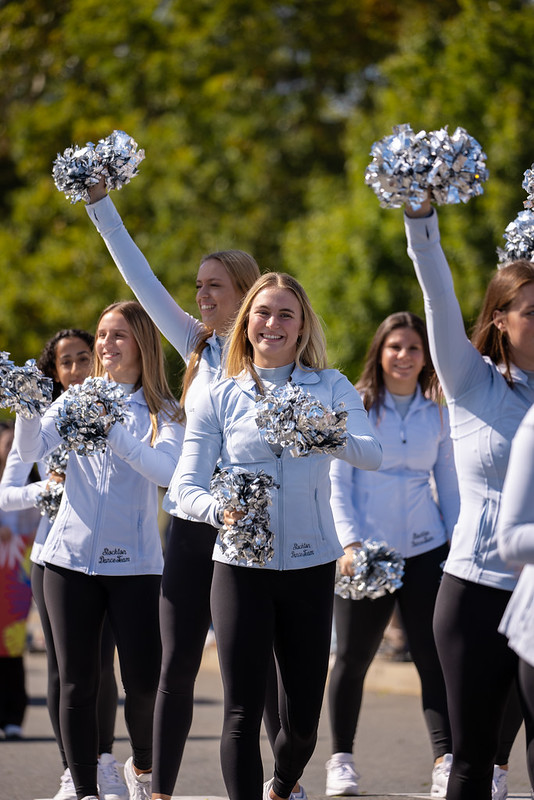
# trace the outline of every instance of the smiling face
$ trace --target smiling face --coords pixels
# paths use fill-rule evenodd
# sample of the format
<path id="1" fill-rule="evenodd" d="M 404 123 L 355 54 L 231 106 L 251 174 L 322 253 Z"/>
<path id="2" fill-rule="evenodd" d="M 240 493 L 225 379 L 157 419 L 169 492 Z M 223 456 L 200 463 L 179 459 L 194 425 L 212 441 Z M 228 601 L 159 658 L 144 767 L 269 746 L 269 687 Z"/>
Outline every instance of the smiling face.
<path id="1" fill-rule="evenodd" d="M 241 294 L 236 288 L 227 270 L 219 260 L 212 258 L 204 262 L 200 267 L 198 271 L 196 283 L 197 290 L 196 299 L 203 323 L 220 335 L 225 335 L 240 305 L 242 298 Z"/>
<path id="2" fill-rule="evenodd" d="M 99 323 L 95 340 L 95 351 L 105 370 L 114 381 L 127 384 L 136 384 L 141 374 L 141 356 L 140 351 L 129 324 L 119 311 L 111 311 L 103 315 Z"/>
<path id="3" fill-rule="evenodd" d="M 494 325 L 507 337 L 510 359 L 517 367 L 534 372 L 534 283 L 529 283 L 522 286 L 518 291 L 516 296 L 505 311 L 494 311 L 493 317 Z"/>
<path id="4" fill-rule="evenodd" d="M 92 359 L 92 353 L 87 343 L 79 337 L 60 338 L 55 348 L 54 380 L 61 384 L 62 387 L 65 391 L 70 385 L 81 384 L 90 374 Z"/>
<path id="5" fill-rule="evenodd" d="M 381 361 L 384 383 L 389 392 L 400 395 L 406 395 L 413 394 L 416 389 L 419 375 L 425 364 L 423 343 L 420 336 L 414 329 L 407 327 L 395 328 L 385 339 L 382 348 Z"/>
<path id="6" fill-rule="evenodd" d="M 299 300 L 290 289 L 272 287 L 260 291 L 254 299 L 251 305 L 247 329 L 247 334 L 254 351 L 253 361 L 258 367 L 272 368 L 286 365 L 291 363 L 295 360 L 298 337 L 302 330 L 303 316 Z"/>

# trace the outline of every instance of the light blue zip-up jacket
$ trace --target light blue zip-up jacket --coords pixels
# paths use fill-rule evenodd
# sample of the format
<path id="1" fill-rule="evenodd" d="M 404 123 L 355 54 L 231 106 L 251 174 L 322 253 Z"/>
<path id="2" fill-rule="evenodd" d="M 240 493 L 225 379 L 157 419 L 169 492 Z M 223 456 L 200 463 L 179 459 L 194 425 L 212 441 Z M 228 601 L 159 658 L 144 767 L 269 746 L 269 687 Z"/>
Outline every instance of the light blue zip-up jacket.
<path id="1" fill-rule="evenodd" d="M 424 397 L 419 386 L 404 419 L 400 416 L 393 399 L 386 389 L 379 416 L 374 408 L 368 413 L 371 427 L 383 450 L 382 463 L 378 470 L 372 472 L 356 469 L 346 462 L 337 459 L 332 463 L 330 471 L 332 486 L 331 503 L 338 536 L 343 547 L 368 538 L 385 541 L 405 558 L 419 555 L 444 544 L 451 535 L 459 513 L 459 494 L 447 410 Z M 440 505 L 435 502 L 431 482 L 433 477 Z"/>
<path id="2" fill-rule="evenodd" d="M 116 423 L 109 430 L 106 451 L 83 457 L 71 451 L 61 505 L 41 553 L 44 562 L 93 575 L 123 575 L 162 574 L 163 562 L 157 517 L 158 511 L 157 486 L 168 486 L 180 456 L 183 426 L 169 421 L 161 413 L 158 433 L 154 446 L 150 446 L 152 430 L 148 407 L 141 387 L 127 398 L 126 420 L 124 424 Z M 42 418 L 25 419 L 19 416 L 15 428 L 15 445 L 23 461 L 36 461 L 44 458 L 62 442 L 55 423 L 57 409 L 62 401 L 61 396 L 46 412 Z"/>
<path id="3" fill-rule="evenodd" d="M 182 309 L 154 274 L 149 263 L 128 232 L 110 197 L 106 197 L 86 207 L 88 215 L 100 234 L 123 278 L 160 331 L 187 363 L 205 327 L 203 323 Z M 186 394 L 185 411 L 188 416 L 197 396 L 202 396 L 211 382 L 222 377 L 222 363 L 221 340 L 213 333 L 202 353 L 197 372 Z M 178 504 L 166 495 L 163 506 L 168 513 L 182 518 L 191 519 L 189 515 L 183 513 Z"/>
<path id="4" fill-rule="evenodd" d="M 0 509 L 6 511 L 16 511 L 36 507 L 38 496 L 46 488 L 47 482 L 44 464 L 38 463 L 39 473 L 42 479 L 31 483 L 27 482 L 33 465 L 22 461 L 16 448 L 14 445 L 9 453 L 0 484 Z M 31 561 L 43 565 L 40 557 L 40 553 L 52 524 L 47 516 L 43 515 L 40 519 L 30 556 Z"/>
<path id="5" fill-rule="evenodd" d="M 185 512 L 216 527 L 220 527 L 217 516 L 220 506 L 209 492 L 210 480 L 219 458 L 221 468 L 238 465 L 252 472 L 263 470 L 272 476 L 280 488 L 271 490 L 273 501 L 269 511 L 274 539 L 274 557 L 264 568 L 279 570 L 301 569 L 333 561 L 342 554 L 331 511 L 329 469 L 333 456 L 321 454 L 293 457 L 286 448 L 278 457 L 260 433 L 255 420 L 257 389 L 249 374 L 236 378 L 223 380 L 212 385 L 204 397 L 200 398 L 188 418 L 183 450 L 179 465 L 169 488 L 169 495 L 176 496 Z M 381 447 L 372 433 L 360 396 L 345 376 L 336 370 L 308 371 L 296 368 L 291 375 L 292 381 L 325 405 L 336 408 L 343 402 L 347 413 L 347 446 L 339 450 L 339 457 L 362 469 L 377 469 L 381 460 Z M 237 563 L 226 557 L 218 540 L 214 552 L 214 559 L 226 563 Z"/>
<path id="6" fill-rule="evenodd" d="M 513 386 L 509 385 L 496 365 L 477 351 L 466 336 L 460 308 L 454 292 L 452 277 L 440 243 L 436 210 L 427 218 L 405 218 L 408 247 L 424 297 L 426 320 L 432 357 L 448 405 L 460 495 L 460 512 L 444 571 L 461 578 L 492 587 L 513 591 L 517 575 L 503 561 L 498 552 L 496 529 L 500 509 L 503 484 L 507 468 L 511 442 L 521 421 L 534 399 L 534 389 L 528 384 L 527 375 L 512 364 Z"/>
<path id="7" fill-rule="evenodd" d="M 504 485 L 501 511 L 498 528 L 498 542 L 500 554 L 505 561 L 513 565 L 524 565 L 517 583 L 498 630 L 508 638 L 510 647 L 524 660 L 534 667 L 534 405 L 526 414 L 513 440 L 508 469 Z"/>

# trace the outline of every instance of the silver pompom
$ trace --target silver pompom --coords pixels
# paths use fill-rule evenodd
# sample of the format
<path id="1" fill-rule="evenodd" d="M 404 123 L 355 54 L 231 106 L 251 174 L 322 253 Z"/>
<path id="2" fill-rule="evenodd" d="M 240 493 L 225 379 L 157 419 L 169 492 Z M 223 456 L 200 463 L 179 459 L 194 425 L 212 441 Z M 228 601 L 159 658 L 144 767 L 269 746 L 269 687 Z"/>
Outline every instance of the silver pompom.
<path id="1" fill-rule="evenodd" d="M 45 459 L 45 466 L 47 474 L 53 473 L 65 476 L 67 467 L 70 449 L 65 445 L 61 444 Z"/>
<path id="2" fill-rule="evenodd" d="M 498 268 L 502 268 L 512 261 L 519 259 L 525 259 L 531 261 L 534 259 L 534 213 L 529 210 L 523 210 L 517 215 L 516 219 L 508 224 L 503 235 L 506 241 L 504 248 L 497 248 L 499 259 Z"/>
<path id="3" fill-rule="evenodd" d="M 211 481 L 210 491 L 223 509 L 242 512 L 245 516 L 230 527 L 223 526 L 219 532 L 219 537 L 223 551 L 230 558 L 245 563 L 249 566 L 255 564 L 263 567 L 273 556 L 273 534 L 270 530 L 270 516 L 267 509 L 272 503 L 270 489 L 278 486 L 272 477 L 262 470 L 251 472 L 239 467 L 229 467 L 222 469 L 216 469 Z"/>
<path id="4" fill-rule="evenodd" d="M 353 567 L 355 573 L 351 576 L 342 575 L 338 564 L 335 585 L 335 594 L 345 599 L 358 600 L 364 598 L 375 599 L 395 591 L 402 586 L 402 579 L 404 572 L 404 558 L 385 542 L 365 540 L 360 547 L 354 548 Z"/>
<path id="5" fill-rule="evenodd" d="M 416 134 L 408 124 L 393 127 L 393 134 L 374 143 L 371 149 L 372 161 L 366 169 L 365 182 L 373 189 L 382 207 L 397 208 L 407 203 L 415 209 L 419 209 L 427 195 L 438 205 L 466 202 L 474 196 L 480 195 L 483 191 L 482 183 L 488 178 L 488 171 L 485 164 L 486 156 L 479 143 L 462 128 L 458 127 L 450 136 L 447 127 L 427 133 L 423 130 Z"/>
<path id="6" fill-rule="evenodd" d="M 0 407 L 8 408 L 27 419 L 37 415 L 42 415 L 52 400 L 53 381 L 42 373 L 37 367 L 34 359 L 27 360 L 24 366 L 19 367 L 9 360 L 9 352 L 0 352 Z"/>
<path id="7" fill-rule="evenodd" d="M 288 448 L 292 456 L 298 457 L 316 453 L 330 454 L 336 452 L 346 444 L 346 428 L 347 412 L 340 408 L 336 410 L 324 406 L 316 399 L 294 383 L 289 382 L 256 398 L 257 407 L 256 420 L 258 428 L 269 444 Z"/>
<path id="8" fill-rule="evenodd" d="M 122 387 L 116 383 L 100 377 L 89 377 L 80 385 L 71 385 L 64 395 L 63 405 L 58 409 L 56 427 L 69 449 L 73 450 L 80 455 L 91 455 L 106 448 L 107 444 L 107 432 L 111 424 L 124 421 L 124 393 Z"/>
<path id="9" fill-rule="evenodd" d="M 58 154 L 53 166 L 53 177 L 56 186 L 73 204 L 81 200 L 90 202 L 88 187 L 97 183 L 104 176 L 107 190 L 120 189 L 138 173 L 138 166 L 145 156 L 144 150 L 137 150 L 138 146 L 134 139 L 123 131 L 115 130 L 107 138 L 99 140 L 96 146 L 90 141 L 83 147 L 74 146 L 67 148 L 62 154 Z"/>
<path id="10" fill-rule="evenodd" d="M 524 208 L 532 210 L 534 207 L 534 163 L 531 167 L 524 172 L 522 187 L 528 194 L 527 200 L 524 201 Z"/>
<path id="11" fill-rule="evenodd" d="M 56 518 L 64 491 L 64 482 L 49 481 L 46 488 L 39 494 L 35 504 L 40 511 L 42 516 L 47 516 L 52 523 Z"/>

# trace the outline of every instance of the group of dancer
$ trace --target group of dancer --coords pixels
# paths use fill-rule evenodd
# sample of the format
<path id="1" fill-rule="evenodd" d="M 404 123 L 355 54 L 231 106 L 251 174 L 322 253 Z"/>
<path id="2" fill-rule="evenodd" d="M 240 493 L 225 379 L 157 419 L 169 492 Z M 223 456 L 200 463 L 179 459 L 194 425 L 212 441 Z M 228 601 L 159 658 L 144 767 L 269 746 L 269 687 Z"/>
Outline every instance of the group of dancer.
<path id="1" fill-rule="evenodd" d="M 314 750 L 328 669 L 333 607 L 337 634 L 337 654 L 329 685 L 332 755 L 327 764 L 326 795 L 357 795 L 360 790 L 353 752 L 365 674 L 376 652 L 396 599 L 421 683 L 423 708 L 434 759 L 430 795 L 455 800 L 505 799 L 508 756 L 522 718 L 514 683 L 518 673 L 530 760 L 534 763 L 531 628 L 524 616 L 533 590 L 526 568 L 510 606 L 519 564 L 532 560 L 529 474 L 503 490 L 513 436 L 534 400 L 534 264 L 522 260 L 503 267 L 490 283 L 472 341 L 467 338 L 448 266 L 440 245 L 436 213 L 427 201 L 417 210 L 406 207 L 408 247 L 424 296 L 429 338 L 422 320 L 408 311 L 390 315 L 380 326 L 370 346 L 357 388 L 327 363 L 324 333 L 302 286 L 287 274 L 261 272 L 251 255 L 232 249 L 202 258 L 196 284 L 201 322 L 184 311 L 156 278 L 101 183 L 90 189 L 89 215 L 138 301 L 116 303 L 104 310 L 97 324 L 91 368 L 92 337 L 75 329 L 57 333 L 48 349 L 52 355 L 45 370 L 62 390 L 90 375 L 104 375 L 122 385 L 126 398 L 125 422 L 110 424 L 105 451 L 90 455 L 70 452 L 61 507 L 52 525 L 43 525 L 34 548 L 32 582 L 46 638 L 49 667 L 49 707 L 65 770 L 56 800 L 168 800 L 173 794 L 192 718 L 194 685 L 208 628 L 213 619 L 224 690 L 221 765 L 230 800 L 305 800 L 300 778 Z M 346 410 L 346 440 L 338 449 L 294 458 L 286 448 L 268 442 L 255 423 L 256 398 L 291 382 L 325 406 Z M 215 466 L 265 472 L 272 480 L 270 515 L 274 553 L 264 566 L 246 564 L 223 545 L 220 530 L 234 526 L 242 514 L 223 507 L 209 490 Z M 335 567 L 348 576 L 354 571 L 354 552 L 368 538 L 385 540 L 405 558 L 403 584 L 393 595 L 357 600 L 334 597 Z M 14 446 L 0 502 L 21 503 L 31 464 L 42 461 L 62 443 L 55 422 L 60 397 L 41 417 L 17 418 Z M 112 754 L 113 718 L 99 711 L 101 694 L 117 692 L 101 677 L 111 673 L 114 646 L 118 651 L 132 754 L 124 766 L 125 787 Z M 187 363 L 180 404 L 167 386 L 158 328 Z M 168 487 L 164 505 L 173 519 L 163 558 L 157 521 L 157 486 Z M 262 716 L 267 721 L 275 772 L 265 784 L 259 745 Z M 513 496 L 523 487 L 525 514 Z"/>

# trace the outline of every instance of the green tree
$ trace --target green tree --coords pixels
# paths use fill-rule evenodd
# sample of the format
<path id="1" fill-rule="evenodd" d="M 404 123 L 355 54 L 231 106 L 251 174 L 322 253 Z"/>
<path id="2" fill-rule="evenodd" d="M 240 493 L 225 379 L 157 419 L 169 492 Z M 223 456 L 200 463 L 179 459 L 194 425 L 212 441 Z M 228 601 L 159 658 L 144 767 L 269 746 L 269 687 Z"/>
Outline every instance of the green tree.
<path id="1" fill-rule="evenodd" d="M 377 199 L 363 181 L 372 143 L 390 133 L 395 124 L 409 122 L 414 130 L 432 130 L 448 125 L 451 134 L 460 125 L 483 144 L 490 173 L 483 197 L 473 199 L 466 205 L 439 208 L 442 241 L 453 272 L 456 288 L 468 329 L 476 319 L 486 285 L 497 264 L 496 247 L 505 245 L 502 236 L 506 226 L 522 208 L 526 195 L 521 186 L 523 172 L 533 161 L 530 132 L 534 123 L 534 86 L 531 78 L 533 63 L 530 45 L 534 31 L 534 6 L 525 2 L 478 3 L 473 0 L 462 0 L 460 13 L 444 21 L 407 12 L 397 51 L 377 65 L 374 85 L 369 84 L 359 107 L 351 115 L 344 144 L 346 159 L 345 175 L 333 181 L 320 176 L 309 181 L 307 214 L 287 225 L 283 253 L 288 268 L 303 280 L 326 324 L 331 358 L 356 380 L 369 341 L 380 321 L 388 314 L 405 308 L 423 314 L 422 296 L 407 255 L 401 210 L 380 209 Z"/>

